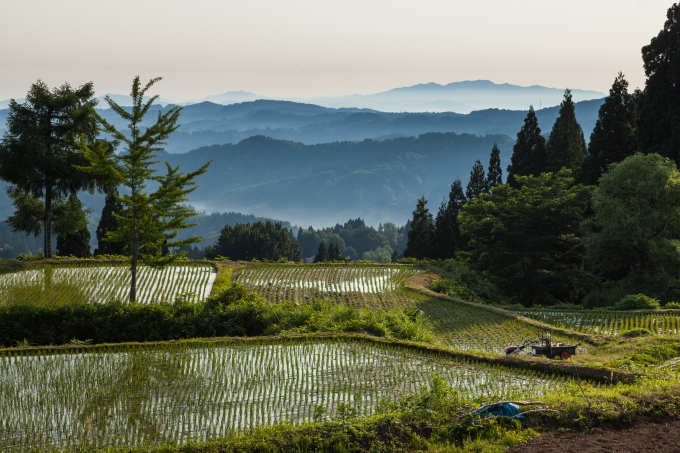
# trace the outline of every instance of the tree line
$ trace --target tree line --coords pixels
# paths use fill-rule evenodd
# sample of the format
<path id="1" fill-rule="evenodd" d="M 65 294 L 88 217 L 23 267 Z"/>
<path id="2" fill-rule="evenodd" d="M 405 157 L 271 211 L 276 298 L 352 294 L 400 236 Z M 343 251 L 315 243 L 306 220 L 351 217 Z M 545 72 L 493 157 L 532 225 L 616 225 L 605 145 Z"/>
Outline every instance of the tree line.
<path id="1" fill-rule="evenodd" d="M 624 74 L 618 73 L 601 108 L 587 147 L 580 125 L 576 121 L 571 93 L 566 89 L 558 117 L 547 139 L 542 134 L 534 110 L 531 105 L 515 143 L 506 181 L 502 182 L 497 150 L 493 148 L 486 175 L 480 161 L 475 162 L 465 194 L 459 179 L 453 182 L 448 200 L 443 201 L 435 219 L 429 211 L 425 197 L 419 199 L 413 214 L 405 255 L 421 259 L 459 259 L 499 289 L 506 299 L 528 305 L 567 302 L 596 306 L 610 306 L 626 295 L 642 293 L 665 302 L 680 300 L 680 254 L 677 239 L 680 235 L 680 124 L 680 86 L 677 82 L 677 68 L 680 63 L 680 4 L 674 4 L 668 11 L 664 28 L 641 50 L 647 78 L 644 89 L 630 92 Z"/>

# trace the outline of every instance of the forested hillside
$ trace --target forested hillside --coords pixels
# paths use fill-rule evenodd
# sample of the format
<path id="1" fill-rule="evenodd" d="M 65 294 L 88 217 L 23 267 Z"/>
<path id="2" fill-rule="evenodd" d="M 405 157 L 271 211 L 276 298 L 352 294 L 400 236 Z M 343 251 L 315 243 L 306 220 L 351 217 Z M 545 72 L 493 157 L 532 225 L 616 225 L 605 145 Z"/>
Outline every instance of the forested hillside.
<path id="1" fill-rule="evenodd" d="M 494 143 L 499 145 L 502 160 L 507 163 L 513 140 L 505 135 L 476 136 L 468 134 L 429 133 L 414 137 L 389 139 L 384 141 L 340 142 L 315 145 L 306 145 L 259 136 L 247 139 L 235 145 L 210 146 L 184 154 L 167 154 L 161 158 L 189 170 L 213 159 L 212 170 L 196 179 L 200 187 L 191 194 L 191 204 L 200 210 L 237 211 L 286 220 L 298 225 L 332 225 L 342 220 L 359 216 L 371 225 L 387 222 L 403 225 L 410 216 L 415 200 L 422 195 L 437 202 L 449 192 L 450 185 L 457 176 L 466 182 L 475 159 L 487 163 Z"/>

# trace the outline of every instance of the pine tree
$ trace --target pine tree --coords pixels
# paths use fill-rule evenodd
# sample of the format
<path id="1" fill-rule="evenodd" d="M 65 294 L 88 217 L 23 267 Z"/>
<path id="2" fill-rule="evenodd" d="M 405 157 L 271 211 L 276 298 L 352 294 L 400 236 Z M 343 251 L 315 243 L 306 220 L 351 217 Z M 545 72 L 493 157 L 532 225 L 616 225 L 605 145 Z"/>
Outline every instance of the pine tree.
<path id="1" fill-rule="evenodd" d="M 541 131 L 533 107 L 531 105 L 523 126 L 518 133 L 516 142 L 513 148 L 513 153 L 511 159 L 511 165 L 507 166 L 508 174 L 507 182 L 514 188 L 521 186 L 516 181 L 514 176 L 537 176 L 546 170 L 547 159 L 545 138 L 541 135 Z"/>
<path id="2" fill-rule="evenodd" d="M 502 177 L 502 172 L 500 155 L 500 151 L 496 143 L 494 143 L 491 153 L 487 175 L 487 187 L 488 191 L 489 191 L 503 182 Z"/>
<path id="3" fill-rule="evenodd" d="M 72 194 L 66 203 L 68 212 L 77 218 L 81 227 L 73 232 L 62 233 L 57 235 L 57 246 L 58 254 L 62 256 L 74 256 L 80 258 L 85 258 L 90 257 L 90 234 L 87 228 L 86 215 L 90 213 L 90 210 L 84 210 L 82 204 L 76 195 Z M 57 226 L 66 219 L 63 212 L 54 220 Z M 57 227 L 56 230 L 61 229 Z"/>
<path id="4" fill-rule="evenodd" d="M 656 153 L 675 160 L 676 165 L 680 165 L 680 83 L 678 79 L 680 63 L 680 3 L 676 3 L 667 10 L 667 19 L 662 30 L 651 40 L 650 44 L 642 48 L 642 55 L 646 77 L 645 88 L 640 99 L 637 124 L 637 135 L 639 146 L 639 150 L 645 153 Z"/>
<path id="5" fill-rule="evenodd" d="M 76 169 L 76 165 L 87 165 L 86 161 L 78 151 L 77 137 L 92 143 L 97 141 L 98 127 L 90 105 L 95 103 L 92 82 L 73 90 L 69 84 L 50 90 L 44 82 L 39 81 L 32 85 L 23 104 L 11 100 L 7 120 L 7 130 L 0 144 L 0 179 L 7 182 L 16 208 L 15 217 L 27 219 L 29 213 L 20 211 L 29 208 L 31 216 L 38 215 L 39 231 L 22 231 L 44 235 L 43 250 L 47 259 L 52 255 L 53 217 L 54 204 L 81 190 L 102 189 L 102 175 L 82 173 Z M 102 152 L 110 153 L 112 148 L 101 143 Z M 40 204 L 42 211 L 37 214 L 34 209 Z M 31 220 L 30 225 L 37 223 Z"/>
<path id="6" fill-rule="evenodd" d="M 546 170 L 552 172 L 556 172 L 563 168 L 574 170 L 580 169 L 586 154 L 586 146 L 583 132 L 581 127 L 576 120 L 575 109 L 570 90 L 566 89 L 564 95 L 564 99 L 560 105 L 559 115 L 553 127 L 546 145 L 547 161 Z"/>
<path id="7" fill-rule="evenodd" d="M 456 252 L 465 248 L 465 242 L 461 235 L 458 219 L 458 216 L 467 200 L 464 194 L 461 181 L 457 178 L 451 185 L 448 202 L 446 202 L 444 212 L 442 212 L 443 202 L 437 215 L 435 233 L 435 243 L 438 256 L 442 259 L 449 259 L 454 257 Z"/>
<path id="8" fill-rule="evenodd" d="M 329 259 L 329 255 L 325 244 L 322 240 L 319 245 L 317 253 L 314 259 L 314 263 L 318 263 L 327 262 Z"/>
<path id="9" fill-rule="evenodd" d="M 97 229 L 96 228 L 97 247 L 94 251 L 94 256 L 103 255 L 122 255 L 124 250 L 125 244 L 121 242 L 115 242 L 105 241 L 108 232 L 114 232 L 118 227 L 118 222 L 113 213 L 120 213 L 122 210 L 122 205 L 118 200 L 118 193 L 112 192 L 106 195 L 105 202 Z"/>
<path id="10" fill-rule="evenodd" d="M 64 256 L 74 256 L 80 258 L 86 258 L 90 257 L 90 240 L 91 236 L 87 228 L 83 228 L 72 234 L 68 234 L 64 236 L 57 235 L 57 250 L 59 255 Z"/>
<path id="11" fill-rule="evenodd" d="M 479 160 L 476 160 L 470 173 L 470 178 L 466 190 L 466 195 L 467 199 L 477 198 L 481 193 L 488 193 L 488 188 L 483 166 Z"/>
<path id="12" fill-rule="evenodd" d="M 589 185 L 595 185 L 610 164 L 620 162 L 628 156 L 635 154 L 637 147 L 635 132 L 636 108 L 636 96 L 628 93 L 628 83 L 620 71 L 610 90 L 608 96 L 600 108 L 596 125 L 591 135 L 587 153 L 578 182 Z"/>
<path id="13" fill-rule="evenodd" d="M 426 206 L 427 202 L 424 196 L 418 200 L 416 208 L 413 212 L 413 218 L 410 224 L 410 229 L 408 232 L 408 240 L 406 248 L 404 252 L 404 257 L 411 257 L 419 259 L 432 258 L 436 258 L 436 252 L 434 244 L 434 228 L 432 216 Z"/>

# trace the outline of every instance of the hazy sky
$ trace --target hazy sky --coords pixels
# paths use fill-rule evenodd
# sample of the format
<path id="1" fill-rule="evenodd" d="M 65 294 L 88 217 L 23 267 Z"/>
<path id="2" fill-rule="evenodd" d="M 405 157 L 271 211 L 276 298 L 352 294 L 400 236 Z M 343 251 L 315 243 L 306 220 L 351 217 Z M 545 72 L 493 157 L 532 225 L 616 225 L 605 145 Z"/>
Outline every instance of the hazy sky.
<path id="1" fill-rule="evenodd" d="M 305 97 L 368 94 L 420 83 L 487 79 L 500 83 L 607 91 L 619 70 L 625 73 L 633 88 L 645 85 L 640 50 L 663 26 L 671 1 L 651 0 L 340 0 L 2 0 L 0 35 L 0 99 L 23 97 L 31 83 L 40 78 L 51 86 L 67 82 L 75 86 L 93 80 L 97 94 L 114 93 L 127 94 L 134 74 L 146 79 L 161 75 L 164 79 L 155 90 L 164 98 L 182 102 L 234 90 L 244 90 L 271 97 Z"/>

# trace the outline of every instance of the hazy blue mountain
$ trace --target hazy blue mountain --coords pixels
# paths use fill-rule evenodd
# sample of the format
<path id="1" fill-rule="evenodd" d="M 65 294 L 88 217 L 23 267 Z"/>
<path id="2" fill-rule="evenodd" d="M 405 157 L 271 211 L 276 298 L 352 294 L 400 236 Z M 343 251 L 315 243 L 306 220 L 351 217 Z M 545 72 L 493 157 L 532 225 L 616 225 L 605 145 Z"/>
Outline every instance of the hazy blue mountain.
<path id="1" fill-rule="evenodd" d="M 198 100 L 187 103 L 190 104 L 205 102 L 210 102 L 224 105 L 252 101 L 266 98 L 264 97 L 250 92 L 242 91 L 230 91 L 216 95 L 211 95 Z"/>
<path id="2" fill-rule="evenodd" d="M 11 100 L 12 99 L 8 99 L 0 101 L 0 109 L 7 109 L 9 108 L 9 104 Z M 18 98 L 14 100 L 17 102 L 20 103 L 26 102 L 24 101 L 27 99 L 23 98 Z"/>
<path id="3" fill-rule="evenodd" d="M 113 101 L 117 103 L 118 105 L 127 107 L 132 106 L 132 98 L 128 95 L 114 94 L 108 93 L 108 94 L 96 97 L 98 101 L 98 106 L 103 109 L 107 109 L 109 108 L 108 104 L 105 99 L 106 96 L 110 97 Z M 158 98 L 153 104 L 164 105 L 173 104 L 173 102 L 162 98 Z M 148 96 L 144 96 L 144 100 L 147 101 L 151 98 Z"/>
<path id="4" fill-rule="evenodd" d="M 468 113 L 472 111 L 493 108 L 519 110 L 528 110 L 529 105 L 533 104 L 535 109 L 559 105 L 562 100 L 564 88 L 552 88 L 535 85 L 526 87 L 509 84 L 496 84 L 488 80 L 477 80 L 450 83 L 446 85 L 429 83 L 393 89 L 383 92 L 367 95 L 356 95 L 310 99 L 308 101 L 322 106 L 333 107 L 351 106 L 391 112 L 408 111 L 413 112 L 436 111 L 453 111 L 461 113 Z M 586 90 L 572 89 L 572 96 L 575 101 L 591 100 L 606 97 L 605 93 Z"/>
<path id="5" fill-rule="evenodd" d="M 430 200 L 432 209 L 436 210 L 442 197 L 447 195 L 453 180 L 458 176 L 466 183 L 475 159 L 487 163 L 493 143 L 498 143 L 505 168 L 509 160 L 514 140 L 504 135 L 475 136 L 471 134 L 429 133 L 414 137 L 403 137 L 380 141 L 342 142 L 307 145 L 260 136 L 248 138 L 237 144 L 216 145 L 181 154 L 167 154 L 160 157 L 188 172 L 210 160 L 214 162 L 207 173 L 197 178 L 200 187 L 190 195 L 190 203 L 201 210 L 250 212 L 256 215 L 286 219 L 295 224 L 332 225 L 345 218 L 362 217 L 372 226 L 389 220 L 402 225 L 410 217 L 417 198 L 424 195 Z"/>
<path id="6" fill-rule="evenodd" d="M 184 107 L 180 120 L 182 127 L 169 138 L 166 150 L 172 153 L 181 153 L 204 146 L 239 142 L 248 137 L 263 135 L 277 139 L 312 144 L 340 141 L 359 141 L 367 139 L 382 139 L 391 137 L 417 135 L 430 132 L 442 132 L 469 133 L 478 135 L 504 134 L 514 138 L 521 127 L 526 114 L 525 110 L 486 109 L 464 114 L 450 112 L 436 113 L 391 113 L 368 109 L 348 108 L 337 109 L 308 104 L 285 101 L 259 100 L 228 105 L 205 102 Z M 576 103 L 576 116 L 588 140 L 596 121 L 599 108 L 604 100 L 598 99 Z M 558 114 L 559 106 L 536 110 L 542 130 L 548 134 Z M 98 113 L 122 131 L 126 128 L 125 122 L 110 109 L 100 109 Z M 153 105 L 143 125 L 155 123 L 158 111 L 166 111 L 173 105 Z M 0 110 L 0 134 L 3 130 L 8 109 Z"/>

